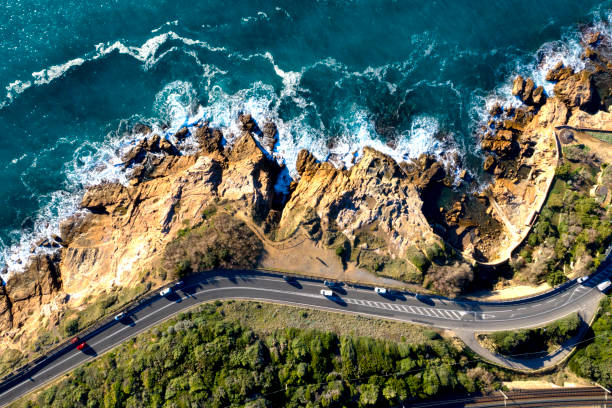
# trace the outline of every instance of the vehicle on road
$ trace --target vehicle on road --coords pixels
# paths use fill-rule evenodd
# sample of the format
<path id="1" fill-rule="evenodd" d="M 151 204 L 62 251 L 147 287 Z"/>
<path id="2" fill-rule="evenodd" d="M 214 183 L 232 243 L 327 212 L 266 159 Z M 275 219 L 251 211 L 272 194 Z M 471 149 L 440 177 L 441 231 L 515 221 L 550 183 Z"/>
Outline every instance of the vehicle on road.
<path id="1" fill-rule="evenodd" d="M 75 348 L 80 351 L 84 350 L 87 346 L 86 342 L 82 342 Z"/>
<path id="2" fill-rule="evenodd" d="M 587 276 L 582 276 L 577 279 L 577 283 L 582 283 L 588 280 L 590 278 Z"/>
<path id="3" fill-rule="evenodd" d="M 181 280 L 177 282 L 174 285 L 174 287 L 179 287 L 183 286 L 184 282 L 184 281 Z"/>
<path id="4" fill-rule="evenodd" d="M 324 283 L 325 286 L 332 288 L 340 286 L 340 283 L 338 282 L 325 280 Z"/>
<path id="5" fill-rule="evenodd" d="M 610 280 L 606 280 L 597 285 L 597 289 L 602 292 L 606 292 L 612 285 L 612 283 Z"/>
<path id="6" fill-rule="evenodd" d="M 282 277 L 284 281 L 289 282 L 294 282 L 296 279 L 295 278 L 291 276 L 283 275 Z"/>
<path id="7" fill-rule="evenodd" d="M 375 292 L 382 295 L 385 295 L 389 293 L 388 289 L 379 287 L 375 287 Z"/>
<path id="8" fill-rule="evenodd" d="M 331 297 L 335 297 L 333 291 L 326 289 L 322 289 L 320 292 L 320 294 L 324 296 L 329 298 Z"/>
<path id="9" fill-rule="evenodd" d="M 120 312 L 122 313 L 117 314 L 114 318 L 115 321 L 119 321 L 123 320 L 126 316 L 126 313 L 124 312 Z"/>
<path id="10" fill-rule="evenodd" d="M 73 344 L 77 344 L 80 340 L 81 339 L 77 336 L 74 337 L 69 341 Z"/>
<path id="11" fill-rule="evenodd" d="M 164 297 L 172 293 L 173 291 L 174 290 L 170 287 L 167 288 L 160 291 L 160 296 Z"/>
<path id="12" fill-rule="evenodd" d="M 425 295 L 421 294 L 416 294 L 415 297 L 418 300 L 426 304 L 431 306 L 435 306 L 435 302 L 432 299 Z"/>

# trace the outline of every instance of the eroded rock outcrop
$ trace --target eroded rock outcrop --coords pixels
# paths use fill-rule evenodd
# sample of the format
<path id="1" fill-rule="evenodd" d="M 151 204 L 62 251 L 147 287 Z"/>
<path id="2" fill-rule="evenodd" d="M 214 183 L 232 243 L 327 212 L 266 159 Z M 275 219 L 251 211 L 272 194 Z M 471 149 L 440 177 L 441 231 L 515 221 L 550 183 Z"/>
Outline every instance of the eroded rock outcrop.
<path id="1" fill-rule="evenodd" d="M 365 147 L 363 151 L 363 155 L 355 165 L 348 170 L 338 169 L 328 162 L 320 163 L 307 151 L 301 151 L 298 157 L 297 167 L 301 177 L 283 211 L 279 227 L 281 236 L 289 236 L 303 223 L 312 223 L 313 213 L 319 225 L 313 231 L 338 229 L 352 240 L 362 228 L 374 229 L 380 232 L 380 238 L 385 240 L 390 251 L 401 256 L 409 245 L 425 246 L 439 240 L 430 227 L 421 210 L 423 203 L 415 187 L 401 168 L 393 159 L 373 149 Z"/>
<path id="2" fill-rule="evenodd" d="M 3 340 L 8 342 L 17 334 L 35 330 L 31 323 L 43 315 L 57 321 L 63 310 L 80 307 L 86 300 L 115 286 L 134 286 L 143 279 L 143 274 L 156 269 L 166 244 L 177 236 L 177 231 L 202 219 L 203 210 L 212 203 L 223 201 L 255 219 L 266 217 L 274 197 L 274 186 L 279 169 L 278 165 L 260 150 L 251 133 L 245 132 L 229 150 L 222 147 L 220 131 L 203 126 L 194 133 L 202 148 L 194 155 L 180 155 L 172 144 L 156 135 L 148 134 L 125 155 L 124 165 L 131 178 L 128 186 L 117 183 L 105 183 L 89 188 L 83 196 L 81 203 L 82 210 L 63 222 L 56 243 L 59 250 L 53 255 L 42 255 L 31 258 L 25 272 L 13 274 L 0 295 L 0 327 L 3 331 Z"/>

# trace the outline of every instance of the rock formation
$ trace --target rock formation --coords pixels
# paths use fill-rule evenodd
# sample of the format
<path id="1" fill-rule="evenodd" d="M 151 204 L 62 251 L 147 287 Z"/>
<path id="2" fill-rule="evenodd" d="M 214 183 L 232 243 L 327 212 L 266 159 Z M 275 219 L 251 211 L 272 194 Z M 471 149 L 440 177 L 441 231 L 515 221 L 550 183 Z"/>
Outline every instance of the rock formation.
<path id="1" fill-rule="evenodd" d="M 310 153 L 304 150 L 299 153 L 297 164 L 300 179 L 283 211 L 279 226 L 280 236 L 287 236 L 293 233 L 298 226 L 306 221 L 310 222 L 313 211 L 318 219 L 319 229 L 323 231 L 337 228 L 350 239 L 354 239 L 357 231 L 367 228 L 379 231 L 381 239 L 385 240 L 392 254 L 403 255 L 407 247 L 411 245 L 423 246 L 439 240 L 430 227 L 421 210 L 423 204 L 416 187 L 396 162 L 391 158 L 373 149 L 365 147 L 363 151 L 363 155 L 355 165 L 348 170 L 341 170 L 326 162 L 319 164 Z M 434 161 L 430 167 L 434 176 L 440 164 Z"/>

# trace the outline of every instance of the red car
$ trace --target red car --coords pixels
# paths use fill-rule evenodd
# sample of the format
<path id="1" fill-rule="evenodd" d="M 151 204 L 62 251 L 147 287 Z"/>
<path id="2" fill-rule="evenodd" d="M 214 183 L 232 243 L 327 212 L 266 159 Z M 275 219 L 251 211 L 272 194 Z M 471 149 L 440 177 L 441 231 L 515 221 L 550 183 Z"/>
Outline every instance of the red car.
<path id="1" fill-rule="evenodd" d="M 74 344 L 78 343 L 80 339 L 78 338 L 80 337 L 75 337 L 73 338 L 72 338 L 70 342 L 73 344 Z"/>
<path id="2" fill-rule="evenodd" d="M 79 344 L 76 348 L 81 351 L 82 350 L 87 346 L 86 342 L 83 342 Z"/>

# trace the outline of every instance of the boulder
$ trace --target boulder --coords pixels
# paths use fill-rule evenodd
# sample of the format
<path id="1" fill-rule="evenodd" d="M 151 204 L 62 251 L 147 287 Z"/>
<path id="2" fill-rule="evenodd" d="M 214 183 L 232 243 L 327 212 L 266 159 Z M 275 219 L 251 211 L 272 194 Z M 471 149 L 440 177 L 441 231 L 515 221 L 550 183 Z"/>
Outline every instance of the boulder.
<path id="1" fill-rule="evenodd" d="M 490 172 L 494 169 L 495 163 L 495 158 L 491 155 L 486 155 L 483 165 L 483 169 L 488 172 Z"/>
<path id="2" fill-rule="evenodd" d="M 512 93 L 520 99 L 525 105 L 532 106 L 536 108 L 535 110 L 545 103 L 546 98 L 545 96 L 543 87 L 541 86 L 536 87 L 534 81 L 529 77 L 526 81 L 519 75 L 515 80 L 513 84 L 513 88 Z"/>
<path id="3" fill-rule="evenodd" d="M 595 92 L 591 78 L 591 73 L 585 70 L 572 75 L 556 83 L 554 89 L 555 95 L 559 97 L 570 109 L 576 107 L 587 111 L 594 102 Z"/>
<path id="4" fill-rule="evenodd" d="M 122 158 L 125 167 L 142 162 L 146 156 L 147 138 L 144 138 L 137 143 L 134 148 L 128 151 Z"/>
<path id="5" fill-rule="evenodd" d="M 252 117 L 251 114 L 241 114 L 238 119 L 241 125 L 241 130 L 246 132 L 250 132 L 259 133 L 259 129 L 256 123 Z"/>
<path id="6" fill-rule="evenodd" d="M 446 175 L 443 165 L 435 159 L 432 155 L 422 153 L 407 172 L 409 176 L 409 180 L 420 193 L 422 194 L 439 182 L 443 181 Z"/>
<path id="7" fill-rule="evenodd" d="M 522 95 L 519 96 L 525 104 L 530 105 L 532 94 L 535 88 L 535 84 L 533 80 L 530 78 L 525 81 L 525 83 Z"/>
<path id="8" fill-rule="evenodd" d="M 596 33 L 592 33 L 585 35 L 584 40 L 585 43 L 590 46 L 596 46 L 603 38 L 602 34 L 599 32 L 594 32 Z"/>
<path id="9" fill-rule="evenodd" d="M 550 82 L 556 82 L 564 80 L 570 77 L 574 73 L 572 69 L 564 66 L 562 61 L 559 61 L 554 68 L 550 70 L 547 74 L 545 79 Z"/>
<path id="10" fill-rule="evenodd" d="M 499 103 L 495 103 L 490 110 L 489 113 L 492 117 L 495 117 L 500 115 L 503 113 L 503 109 Z"/>
<path id="11" fill-rule="evenodd" d="M 185 139 L 189 134 L 190 133 L 188 128 L 186 127 L 181 127 L 174 135 L 174 137 L 179 141 L 181 141 Z"/>
<path id="12" fill-rule="evenodd" d="M 543 105 L 546 101 L 546 96 L 544 92 L 544 88 L 542 86 L 538 86 L 532 93 L 531 98 L 533 105 L 538 107 Z"/>
<path id="13" fill-rule="evenodd" d="M 512 93 L 514 96 L 518 96 L 521 100 L 524 92 L 525 85 L 525 81 L 521 75 L 518 75 L 515 79 L 513 83 Z"/>
<path id="14" fill-rule="evenodd" d="M 204 124 L 194 132 L 194 136 L 198 142 L 200 146 L 201 151 L 205 153 L 210 153 L 223 151 L 222 143 L 223 135 L 221 131 L 217 129 L 212 129 L 206 124 Z"/>
<path id="15" fill-rule="evenodd" d="M 168 140 L 164 138 L 159 141 L 158 147 L 159 151 L 163 152 L 169 155 L 175 156 L 180 154 L 179 150 Z"/>
<path id="16" fill-rule="evenodd" d="M 278 130 L 276 125 L 272 122 L 266 122 L 264 125 L 263 130 L 264 145 L 271 153 L 278 140 Z"/>
<path id="17" fill-rule="evenodd" d="M 146 136 L 148 134 L 152 132 L 152 129 L 148 125 L 140 123 L 138 123 L 133 127 L 132 132 L 134 134 L 141 134 Z"/>
<path id="18" fill-rule="evenodd" d="M 306 149 L 302 149 L 298 154 L 296 162 L 296 170 L 301 177 L 303 173 L 311 168 L 313 168 L 316 166 L 317 162 L 316 158 Z"/>
<path id="19" fill-rule="evenodd" d="M 145 137 L 136 144 L 136 146 L 126 153 L 122 158 L 124 167 L 125 168 L 139 164 L 144 162 L 147 157 L 147 153 L 158 153 L 162 152 L 168 155 L 179 155 L 180 153 L 178 149 L 170 142 L 166 138 L 162 139 L 158 134 L 156 134 L 149 138 Z"/>

